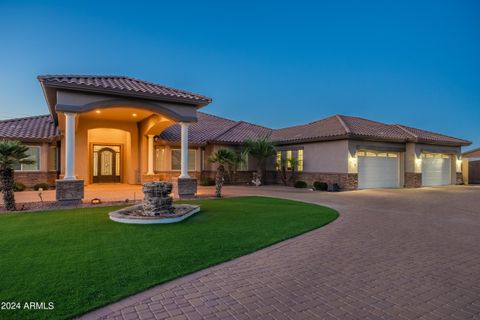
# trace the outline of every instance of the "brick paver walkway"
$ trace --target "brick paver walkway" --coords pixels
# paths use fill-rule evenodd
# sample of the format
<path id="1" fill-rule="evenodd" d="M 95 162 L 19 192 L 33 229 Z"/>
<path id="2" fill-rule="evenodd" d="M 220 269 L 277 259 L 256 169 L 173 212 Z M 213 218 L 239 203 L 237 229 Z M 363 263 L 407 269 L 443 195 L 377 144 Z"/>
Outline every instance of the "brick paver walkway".
<path id="1" fill-rule="evenodd" d="M 330 225 L 257 252 L 151 289 L 86 315 L 85 318 L 134 319 L 389 319 L 480 319 L 480 187 L 458 187 L 344 192 L 336 194 L 301 191 L 275 187 L 255 188 L 225 188 L 228 194 L 265 194 L 329 205 L 340 211 L 341 217 Z"/>

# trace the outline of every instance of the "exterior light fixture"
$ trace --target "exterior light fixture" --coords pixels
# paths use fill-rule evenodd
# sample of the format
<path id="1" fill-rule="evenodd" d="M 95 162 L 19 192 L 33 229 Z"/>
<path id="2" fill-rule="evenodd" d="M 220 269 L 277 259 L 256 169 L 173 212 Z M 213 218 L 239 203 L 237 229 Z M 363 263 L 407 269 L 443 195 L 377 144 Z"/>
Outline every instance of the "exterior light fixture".
<path id="1" fill-rule="evenodd" d="M 94 111 L 98 114 L 100 114 L 102 112 L 99 110 Z"/>
<path id="2" fill-rule="evenodd" d="M 137 117 L 137 114 L 135 113 L 132 114 L 133 117 Z"/>

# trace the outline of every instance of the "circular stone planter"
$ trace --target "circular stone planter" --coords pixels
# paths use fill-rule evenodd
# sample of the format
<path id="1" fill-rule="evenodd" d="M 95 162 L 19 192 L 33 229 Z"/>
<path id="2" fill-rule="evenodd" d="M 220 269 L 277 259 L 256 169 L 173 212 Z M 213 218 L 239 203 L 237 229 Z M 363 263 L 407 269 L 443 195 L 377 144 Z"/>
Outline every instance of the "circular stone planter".
<path id="1" fill-rule="evenodd" d="M 173 213 L 156 215 L 157 216 L 149 216 L 143 214 L 143 204 L 138 204 L 133 206 L 132 206 L 115 211 L 109 213 L 109 218 L 114 221 L 122 223 L 133 224 L 164 224 L 180 222 L 188 218 L 194 214 L 200 211 L 200 206 L 196 205 L 180 204 L 174 204 L 173 206 L 174 210 Z"/>

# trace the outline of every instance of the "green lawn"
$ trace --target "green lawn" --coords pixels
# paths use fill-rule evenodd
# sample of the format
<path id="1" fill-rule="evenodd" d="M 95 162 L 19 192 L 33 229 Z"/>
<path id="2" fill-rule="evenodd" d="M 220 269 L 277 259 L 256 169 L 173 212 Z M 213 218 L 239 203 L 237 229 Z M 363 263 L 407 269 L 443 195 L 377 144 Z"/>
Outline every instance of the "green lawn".
<path id="1" fill-rule="evenodd" d="M 107 213 L 116 208 L 89 208 L 33 213 L 0 215 L 0 302 L 14 301 L 24 303 L 29 301 L 54 302 L 54 311 L 10 311 L 0 310 L 0 319 L 15 319 L 68 318 L 115 301 L 155 285 L 233 258 L 238 257 L 329 223 L 339 215 L 332 209 L 304 203 L 264 197 L 240 197 L 217 200 L 204 200 L 192 201 L 201 205 L 201 212 L 181 223 L 168 225 L 128 225 L 109 221 Z"/>

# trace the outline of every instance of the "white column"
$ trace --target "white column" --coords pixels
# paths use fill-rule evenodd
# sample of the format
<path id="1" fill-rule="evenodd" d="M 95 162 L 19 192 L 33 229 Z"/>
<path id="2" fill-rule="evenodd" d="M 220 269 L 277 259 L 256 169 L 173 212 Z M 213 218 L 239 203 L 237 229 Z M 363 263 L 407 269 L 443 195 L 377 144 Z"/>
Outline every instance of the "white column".
<path id="1" fill-rule="evenodd" d="M 65 171 L 64 180 L 76 180 L 75 173 L 75 123 L 76 113 L 65 112 L 66 121 L 65 144 Z"/>
<path id="2" fill-rule="evenodd" d="M 148 155 L 147 153 L 148 159 L 148 167 L 147 174 L 150 175 L 154 175 L 154 135 L 148 135 Z"/>
<path id="3" fill-rule="evenodd" d="M 178 178 L 189 178 L 188 171 L 188 128 L 189 124 L 187 123 L 182 122 L 180 123 L 181 127 L 181 174 Z"/>

